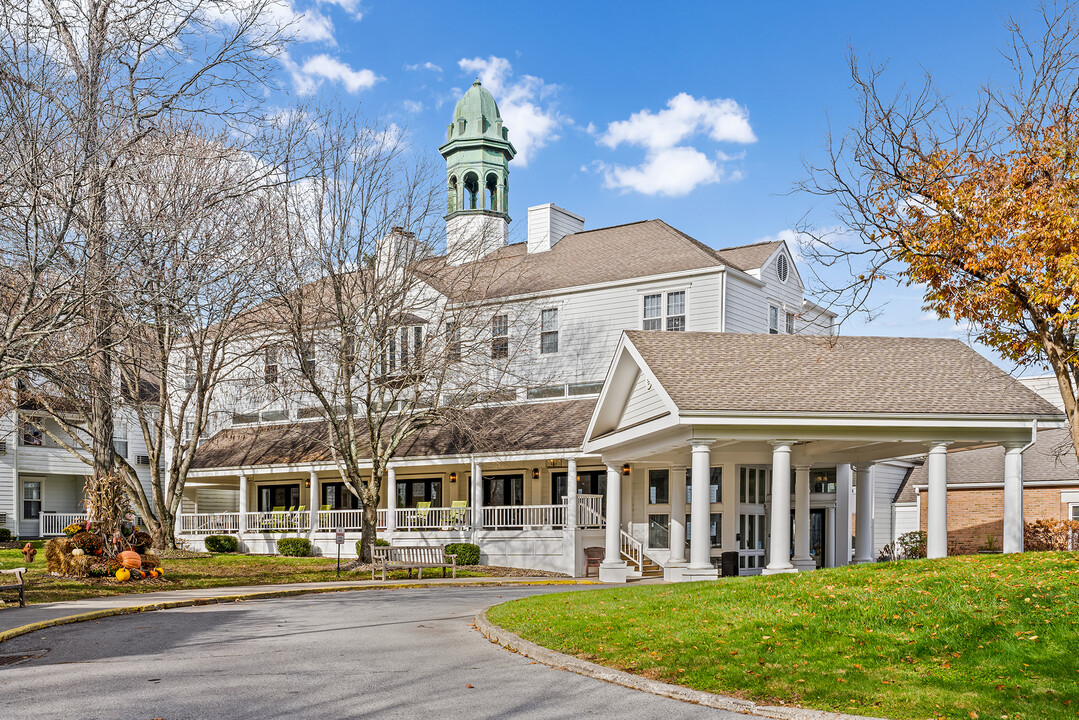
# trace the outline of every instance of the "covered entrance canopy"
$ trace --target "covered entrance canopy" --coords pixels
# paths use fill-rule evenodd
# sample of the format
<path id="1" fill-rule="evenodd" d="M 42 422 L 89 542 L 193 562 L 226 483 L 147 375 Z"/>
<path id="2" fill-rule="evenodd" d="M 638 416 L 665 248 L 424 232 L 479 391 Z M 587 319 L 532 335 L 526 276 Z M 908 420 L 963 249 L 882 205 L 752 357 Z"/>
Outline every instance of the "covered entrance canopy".
<path id="1" fill-rule="evenodd" d="M 1065 420 L 1057 409 L 959 341 L 943 339 L 853 337 L 628 331 L 621 338 L 587 431 L 583 452 L 600 454 L 611 469 L 631 462 L 668 462 L 692 467 L 692 497 L 707 498 L 709 461 L 712 451 L 744 453 L 746 462 L 772 464 L 770 559 L 766 572 L 788 572 L 809 559 L 809 467 L 815 463 L 855 464 L 859 517 L 868 517 L 872 495 L 867 468 L 876 460 L 929 453 L 928 551 L 931 558 L 946 555 L 946 454 L 949 449 L 999 444 L 1006 448 L 1005 551 L 1022 550 L 1022 454 L 1039 428 L 1062 427 Z M 693 502 L 691 553 L 685 576 L 691 579 L 716 575 L 707 555 L 707 501 Z M 606 578 L 616 580 L 622 573 L 614 528 L 620 527 L 619 503 L 610 501 L 617 488 L 608 488 Z M 793 565 L 790 557 L 789 476 L 795 468 L 795 526 L 807 530 L 795 538 Z M 871 547 L 856 547 L 856 559 L 865 559 Z M 858 532 L 859 544 L 873 540 L 866 533 Z"/>

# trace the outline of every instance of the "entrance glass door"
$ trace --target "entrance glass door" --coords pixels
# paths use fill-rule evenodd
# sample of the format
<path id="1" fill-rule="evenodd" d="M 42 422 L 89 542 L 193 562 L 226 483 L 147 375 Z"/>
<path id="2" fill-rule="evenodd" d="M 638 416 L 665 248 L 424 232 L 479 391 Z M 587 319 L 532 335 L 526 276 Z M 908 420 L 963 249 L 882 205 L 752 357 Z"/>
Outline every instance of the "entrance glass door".
<path id="1" fill-rule="evenodd" d="M 523 475 L 484 475 L 483 479 L 484 493 L 484 506 L 519 506 L 524 505 L 523 490 Z"/>
<path id="2" fill-rule="evenodd" d="M 258 488 L 258 512 L 268 512 L 276 508 L 283 508 L 287 510 L 300 506 L 300 488 L 298 484 L 290 484 L 286 485 L 263 485 Z"/>
<path id="3" fill-rule="evenodd" d="M 822 508 L 810 510 L 810 522 L 809 526 L 810 534 L 810 555 L 814 560 L 818 569 L 823 568 L 825 563 L 826 510 Z"/>

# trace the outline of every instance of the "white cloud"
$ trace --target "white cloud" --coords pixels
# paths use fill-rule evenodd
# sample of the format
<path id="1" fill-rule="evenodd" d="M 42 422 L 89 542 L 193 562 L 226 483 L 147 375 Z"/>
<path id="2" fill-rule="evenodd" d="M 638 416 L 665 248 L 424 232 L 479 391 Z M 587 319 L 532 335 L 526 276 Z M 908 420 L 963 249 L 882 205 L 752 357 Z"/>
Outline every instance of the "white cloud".
<path id="1" fill-rule="evenodd" d="M 424 107 L 423 103 L 421 101 L 407 100 L 407 99 L 402 102 L 405 111 L 411 114 L 415 114 L 421 112 Z"/>
<path id="2" fill-rule="evenodd" d="M 749 122 L 747 110 L 731 99 L 699 99 L 683 92 L 669 99 L 666 109 L 654 113 L 647 108 L 635 113 L 626 120 L 611 122 L 596 142 L 614 150 L 623 144 L 641 147 L 646 151 L 643 163 L 633 167 L 603 166 L 604 186 L 651 195 L 680 196 L 692 191 L 698 186 L 722 181 L 735 182 L 744 177 L 741 169 L 729 169 L 724 165 L 743 159 L 744 153 L 730 154 L 716 149 L 710 158 L 703 150 L 685 143 L 702 135 L 714 142 L 753 143 L 756 139 Z M 595 135 L 595 128 L 590 123 L 588 131 Z"/>
<path id="3" fill-rule="evenodd" d="M 319 5 L 333 5 L 339 7 L 350 15 L 356 21 L 362 20 L 363 16 L 363 12 L 360 0 L 317 0 Z"/>
<path id="4" fill-rule="evenodd" d="M 428 61 L 428 62 L 413 64 L 406 64 L 403 69 L 410 71 L 427 70 L 439 73 L 443 72 L 442 68 L 436 64 Z"/>
<path id="5" fill-rule="evenodd" d="M 354 70 L 347 64 L 326 54 L 320 54 L 307 58 L 301 67 L 289 58 L 283 58 L 283 63 L 290 74 L 298 92 L 302 95 L 307 95 L 316 91 L 323 81 L 340 82 L 348 92 L 353 94 L 368 89 L 384 79 L 369 69 Z"/>
<path id="6" fill-rule="evenodd" d="M 537 151 L 559 138 L 560 127 L 573 121 L 558 113 L 552 105 L 551 99 L 558 89 L 557 85 L 545 83 L 542 78 L 525 74 L 514 79 L 511 63 L 505 58 L 490 56 L 486 58 L 463 58 L 457 63 L 461 69 L 474 74 L 494 96 L 505 124 L 509 131 L 510 140 L 517 150 L 516 162 L 523 167 L 527 165 Z"/>

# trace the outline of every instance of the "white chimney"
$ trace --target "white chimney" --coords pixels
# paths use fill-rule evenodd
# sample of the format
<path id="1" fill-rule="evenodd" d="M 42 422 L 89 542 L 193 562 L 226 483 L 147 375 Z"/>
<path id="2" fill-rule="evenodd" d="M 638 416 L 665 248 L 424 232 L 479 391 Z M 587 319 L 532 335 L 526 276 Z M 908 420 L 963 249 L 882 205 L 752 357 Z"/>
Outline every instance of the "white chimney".
<path id="1" fill-rule="evenodd" d="M 545 204 L 528 208 L 528 231 L 527 250 L 529 254 L 548 251 L 564 236 L 583 231 L 585 219 L 551 203 Z"/>

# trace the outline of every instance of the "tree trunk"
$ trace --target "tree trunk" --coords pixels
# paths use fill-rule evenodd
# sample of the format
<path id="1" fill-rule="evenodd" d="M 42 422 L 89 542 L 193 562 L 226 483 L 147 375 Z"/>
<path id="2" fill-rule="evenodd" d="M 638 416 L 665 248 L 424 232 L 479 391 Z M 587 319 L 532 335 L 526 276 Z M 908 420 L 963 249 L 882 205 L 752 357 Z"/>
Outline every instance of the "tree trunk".
<path id="1" fill-rule="evenodd" d="M 368 563 L 373 562 L 373 548 L 376 537 L 377 519 L 377 506 L 372 503 L 364 503 L 363 512 L 363 521 L 361 529 L 361 554 L 360 558 L 361 562 Z"/>

